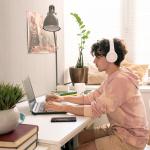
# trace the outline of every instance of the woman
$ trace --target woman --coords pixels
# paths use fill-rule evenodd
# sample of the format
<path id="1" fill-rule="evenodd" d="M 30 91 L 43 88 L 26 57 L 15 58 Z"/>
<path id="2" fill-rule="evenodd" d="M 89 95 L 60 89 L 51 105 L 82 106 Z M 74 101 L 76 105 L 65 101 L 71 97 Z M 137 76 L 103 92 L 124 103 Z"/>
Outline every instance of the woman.
<path id="1" fill-rule="evenodd" d="M 99 117 L 103 114 L 106 114 L 110 123 L 110 126 L 104 129 L 100 128 L 87 131 L 83 131 L 79 136 L 79 141 L 80 145 L 77 150 L 107 150 L 111 149 L 118 150 L 143 150 L 148 140 L 148 122 L 146 117 L 146 113 L 144 103 L 140 92 L 138 86 L 138 77 L 131 72 L 130 70 L 120 67 L 121 62 L 123 61 L 127 52 L 125 46 L 121 40 L 115 38 L 112 42 L 107 39 L 102 40 L 93 44 L 91 50 L 92 55 L 95 57 L 94 62 L 100 72 L 103 71 L 107 72 L 108 77 L 98 89 L 86 95 L 82 96 L 75 97 L 71 96 L 70 97 L 50 96 L 52 95 L 47 96 L 47 102 L 45 106 L 45 110 L 51 109 L 57 111 L 64 111 L 79 115 L 93 117 Z M 79 104 L 74 106 L 70 105 L 65 105 L 58 103 L 62 101 L 66 101 Z M 108 53 L 112 52 L 113 54 Z"/>

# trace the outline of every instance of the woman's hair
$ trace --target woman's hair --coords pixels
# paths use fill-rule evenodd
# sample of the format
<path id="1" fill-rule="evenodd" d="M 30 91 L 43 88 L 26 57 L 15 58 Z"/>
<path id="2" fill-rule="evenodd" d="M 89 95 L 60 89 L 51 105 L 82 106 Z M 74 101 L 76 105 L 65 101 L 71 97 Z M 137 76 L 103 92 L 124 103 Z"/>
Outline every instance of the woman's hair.
<path id="1" fill-rule="evenodd" d="M 109 41 L 108 39 L 103 39 L 100 41 L 98 41 L 92 45 L 91 50 L 92 57 L 93 56 L 97 56 L 95 57 L 101 56 L 105 56 L 106 58 L 107 52 L 108 54 L 110 48 Z M 113 39 L 115 52 L 116 52 L 118 57 L 116 61 L 114 63 L 115 65 L 120 66 L 120 63 L 124 60 L 125 56 L 127 53 L 126 47 L 125 46 L 121 40 L 116 38 Z"/>

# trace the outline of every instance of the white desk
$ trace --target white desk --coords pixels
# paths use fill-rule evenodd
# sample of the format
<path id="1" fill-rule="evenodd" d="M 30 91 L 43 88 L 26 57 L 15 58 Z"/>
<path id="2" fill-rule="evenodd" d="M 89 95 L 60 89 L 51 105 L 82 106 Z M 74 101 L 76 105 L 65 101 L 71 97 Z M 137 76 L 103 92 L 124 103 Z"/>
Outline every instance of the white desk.
<path id="1" fill-rule="evenodd" d="M 70 114 L 54 115 L 33 115 L 29 112 L 28 101 L 17 104 L 17 106 L 20 112 L 23 112 L 26 116 L 24 123 L 38 125 L 39 127 L 38 137 L 39 145 L 47 145 L 49 148 L 49 150 L 61 150 L 61 146 L 62 146 L 72 138 L 74 137 L 86 127 L 91 124 L 92 120 L 92 119 L 87 117 L 77 116 L 77 122 L 71 122 L 63 123 L 65 122 L 57 123 L 51 123 L 50 121 L 52 117 L 61 116 L 67 116 Z"/>
<path id="2" fill-rule="evenodd" d="M 141 92 L 150 92 L 150 85 L 140 85 L 139 88 Z M 94 90 L 100 87 L 100 85 L 86 85 L 86 90 Z"/>

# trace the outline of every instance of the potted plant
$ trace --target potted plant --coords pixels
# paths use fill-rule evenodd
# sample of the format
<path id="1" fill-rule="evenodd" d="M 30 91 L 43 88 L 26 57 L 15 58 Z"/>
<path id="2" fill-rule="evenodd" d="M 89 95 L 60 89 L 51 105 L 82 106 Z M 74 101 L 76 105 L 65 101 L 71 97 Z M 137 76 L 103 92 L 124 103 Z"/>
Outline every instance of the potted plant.
<path id="1" fill-rule="evenodd" d="M 19 118 L 19 113 L 16 107 L 16 105 L 20 99 L 24 96 L 22 89 L 18 86 L 20 85 L 15 85 L 7 83 L 0 83 L 0 121 L 1 119 L 0 128 L 0 134 L 8 133 L 9 132 L 13 130 L 17 127 Z"/>
<path id="2" fill-rule="evenodd" d="M 79 54 L 76 65 L 74 66 L 76 67 L 71 67 L 69 68 L 70 74 L 71 79 L 73 84 L 78 82 L 82 82 L 87 83 L 88 75 L 88 67 L 84 66 L 83 53 L 83 49 L 84 51 L 86 41 L 89 37 L 90 31 L 86 29 L 86 28 L 80 16 L 76 13 L 71 13 L 71 14 L 75 19 L 79 27 L 79 33 L 77 35 L 79 38 Z"/>

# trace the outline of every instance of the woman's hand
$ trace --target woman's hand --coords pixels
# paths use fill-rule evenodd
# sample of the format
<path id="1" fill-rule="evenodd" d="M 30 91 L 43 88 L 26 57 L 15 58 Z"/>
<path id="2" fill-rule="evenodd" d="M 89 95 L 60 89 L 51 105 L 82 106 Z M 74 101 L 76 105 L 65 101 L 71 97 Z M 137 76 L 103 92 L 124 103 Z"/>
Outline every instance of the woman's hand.
<path id="1" fill-rule="evenodd" d="M 64 98 L 55 94 L 49 94 L 51 95 L 47 95 L 46 98 L 46 102 L 54 102 L 52 101 L 57 102 L 61 102 L 65 99 Z"/>
<path id="2" fill-rule="evenodd" d="M 63 107 L 64 109 L 63 105 L 64 107 L 64 105 L 60 103 L 56 102 L 48 101 L 50 102 L 46 102 L 45 105 L 45 111 L 51 110 L 56 111 L 64 111 Z"/>

